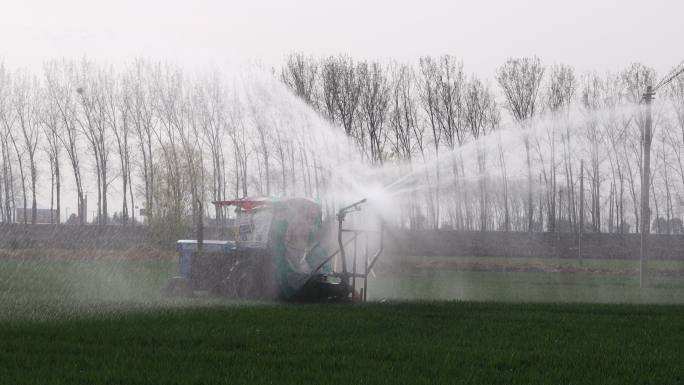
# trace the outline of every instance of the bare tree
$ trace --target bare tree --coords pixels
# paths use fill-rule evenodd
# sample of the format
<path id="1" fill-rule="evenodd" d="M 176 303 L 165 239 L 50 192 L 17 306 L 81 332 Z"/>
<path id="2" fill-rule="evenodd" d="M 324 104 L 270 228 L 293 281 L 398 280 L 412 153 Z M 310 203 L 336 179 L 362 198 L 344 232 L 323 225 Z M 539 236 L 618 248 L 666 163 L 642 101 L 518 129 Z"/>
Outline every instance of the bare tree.
<path id="1" fill-rule="evenodd" d="M 106 89 L 108 83 L 113 81 L 112 74 L 98 69 L 92 62 L 82 61 L 78 69 L 76 81 L 79 85 L 77 88 L 79 109 L 80 113 L 76 115 L 78 124 L 81 131 L 86 138 L 95 162 L 95 170 L 97 177 L 97 224 L 106 225 L 108 221 L 108 188 L 110 181 L 108 176 L 109 166 L 108 162 L 110 150 L 109 141 L 109 132 L 106 117 Z"/>
<path id="2" fill-rule="evenodd" d="M 388 119 L 391 134 L 389 139 L 393 154 L 397 161 L 406 164 L 410 173 L 414 171 L 412 159 L 416 148 L 414 133 L 418 124 L 418 108 L 415 93 L 415 74 L 409 65 L 393 63 L 390 68 L 391 80 Z M 411 197 L 404 208 L 408 215 L 409 228 L 415 228 L 417 224 L 416 191 L 411 191 Z"/>
<path id="3" fill-rule="evenodd" d="M 151 75 L 152 69 L 148 63 L 141 61 L 136 61 L 129 70 L 130 104 L 132 125 L 135 131 L 137 142 L 142 158 L 142 174 L 144 180 L 145 212 L 148 221 L 155 212 L 154 202 L 155 192 L 154 188 L 156 180 L 155 178 L 156 170 L 154 159 L 154 140 L 156 129 L 156 122 L 154 106 L 152 101 L 153 85 Z"/>
<path id="4" fill-rule="evenodd" d="M 362 120 L 369 137 L 369 141 L 371 161 L 376 164 L 383 164 L 383 159 L 384 145 L 386 141 L 385 126 L 387 118 L 387 112 L 389 104 L 389 82 L 379 63 L 375 62 L 368 64 L 364 62 L 359 64 L 359 75 L 361 107 Z"/>
<path id="5" fill-rule="evenodd" d="M 448 147 L 454 183 L 455 193 L 462 193 L 457 199 L 455 195 L 452 203 L 457 207 L 456 220 L 460 228 L 471 229 L 471 217 L 468 203 L 469 199 L 467 185 L 458 181 L 465 175 L 464 161 L 459 152 L 458 163 L 455 151 L 456 146 L 460 146 L 465 142 L 467 133 L 464 122 L 465 107 L 464 98 L 465 79 L 463 73 L 463 65 L 450 55 L 444 55 L 439 58 L 436 89 L 438 97 L 437 121 L 445 143 Z"/>
<path id="6" fill-rule="evenodd" d="M 15 219 L 15 205 L 13 168 L 11 142 L 10 137 L 16 117 L 15 110 L 12 106 L 11 100 L 12 96 L 11 87 L 11 79 L 9 75 L 5 70 L 4 65 L 0 64 L 0 147 L 2 154 L 2 167 L 3 175 L 2 182 L 4 187 L 3 218 L 4 222 L 13 223 Z"/>
<path id="7" fill-rule="evenodd" d="M 122 185 L 121 195 L 122 197 L 122 205 L 121 218 L 123 226 L 127 226 L 129 221 L 129 208 L 128 201 L 130 198 L 132 215 L 134 223 L 134 198 L 131 187 L 132 183 L 131 178 L 131 154 L 130 143 L 133 109 L 133 104 L 131 92 L 130 79 L 123 76 L 121 79 L 110 79 L 104 84 L 103 105 L 105 118 L 109 129 L 114 135 L 116 142 L 120 168 L 120 174 Z"/>
<path id="8" fill-rule="evenodd" d="M 300 52 L 289 54 L 281 73 L 281 79 L 296 95 L 304 100 L 308 104 L 312 106 L 317 107 L 318 98 L 317 94 L 318 70 L 318 65 L 312 57 L 308 57 Z"/>
<path id="9" fill-rule="evenodd" d="M 326 60 L 323 66 L 323 89 L 325 108 L 328 116 L 332 121 L 341 123 L 347 135 L 351 136 L 354 128 L 360 96 L 360 86 L 356 67 L 351 58 L 343 56 L 333 57 Z"/>
<path id="10" fill-rule="evenodd" d="M 36 79 L 25 73 L 16 75 L 17 80 L 14 85 L 13 92 L 13 106 L 16 112 L 16 122 L 20 131 L 22 143 L 19 146 L 13 134 L 9 134 L 15 148 L 20 165 L 20 170 L 22 181 L 22 190 L 24 198 L 24 223 L 28 222 L 27 209 L 27 205 L 26 188 L 24 184 L 24 173 L 22 167 L 22 159 L 25 155 L 28 163 L 32 203 L 31 208 L 31 223 L 35 225 L 37 217 L 37 203 L 36 196 L 37 192 L 36 187 L 38 171 L 36 165 L 36 154 L 38 145 L 40 129 L 39 128 L 39 113 L 38 108 L 41 95 Z"/>
<path id="11" fill-rule="evenodd" d="M 51 223 L 61 223 L 61 163 L 62 145 L 59 138 L 62 133 L 62 124 L 59 106 L 54 99 L 49 95 L 50 91 L 47 87 L 44 91 L 44 101 L 41 107 L 40 117 L 42 124 L 43 135 L 46 139 L 46 145 L 44 150 L 48 157 L 50 166 L 51 180 L 51 188 L 50 207 Z"/>
<path id="12" fill-rule="evenodd" d="M 584 133 L 586 145 L 589 152 L 590 166 L 587 170 L 591 181 L 591 203 L 590 210 L 592 217 L 592 230 L 595 232 L 601 232 L 601 184 L 602 180 L 601 173 L 601 164 L 603 160 L 603 154 L 601 150 L 604 144 L 604 133 L 601 129 L 600 122 L 597 117 L 596 113 L 603 107 L 603 102 L 602 97 L 603 95 L 601 79 L 590 76 L 585 78 L 582 93 L 582 101 L 584 106 L 588 113 L 586 128 Z"/>
<path id="13" fill-rule="evenodd" d="M 247 134 L 245 124 L 243 117 L 244 113 L 242 105 L 236 94 L 230 100 L 224 124 L 229 135 L 233 146 L 233 153 L 235 160 L 235 197 L 244 197 L 248 196 L 248 186 L 247 182 L 248 174 L 248 166 L 250 153 L 247 147 Z"/>
<path id="14" fill-rule="evenodd" d="M 406 65 L 395 65 L 392 70 L 392 77 L 391 96 L 389 114 L 389 121 L 392 133 L 392 140 L 390 141 L 394 152 L 399 159 L 410 163 L 414 154 L 414 147 L 413 132 L 414 128 L 418 123 L 418 112 L 415 95 L 415 75 L 412 69 Z"/>
<path id="15" fill-rule="evenodd" d="M 77 88 L 74 84 L 73 65 L 67 63 L 49 62 L 45 68 L 45 75 L 49 97 L 59 111 L 62 129 L 58 137 L 67 154 L 72 168 L 77 195 L 77 208 L 79 224 L 84 225 L 86 216 L 85 207 L 85 199 L 81 172 L 79 138 L 79 132 L 76 126 L 76 116 L 74 96 Z"/>
<path id="16" fill-rule="evenodd" d="M 436 157 L 439 158 L 439 154 L 440 144 L 443 136 L 442 125 L 438 122 L 442 113 L 439 93 L 441 85 L 440 71 L 438 63 L 430 57 L 424 57 L 420 59 L 419 95 L 422 107 L 430 127 L 432 135 L 432 140 Z M 429 199 L 428 206 L 433 228 L 438 228 L 440 223 L 440 178 L 439 167 L 435 167 L 435 171 L 434 196 L 430 187 L 428 187 L 428 195 Z M 429 172 L 426 168 L 426 176 L 429 185 Z"/>
<path id="17" fill-rule="evenodd" d="M 563 118 L 567 115 L 576 90 L 576 81 L 573 68 L 566 65 L 555 65 L 550 68 L 547 85 L 545 91 L 545 106 L 553 116 L 555 121 Z M 555 126 L 550 128 L 546 139 L 550 142 L 549 167 L 548 173 L 545 167 L 542 168 L 542 174 L 547 186 L 546 190 L 547 216 L 548 230 L 552 232 L 556 232 L 556 224 L 557 216 L 556 203 L 559 194 L 557 186 L 556 134 L 557 130 Z M 574 202 L 575 198 L 573 189 L 568 181 L 566 181 L 566 189 L 569 201 Z M 544 151 L 539 151 L 539 157 L 543 164 L 544 155 Z M 566 158 L 567 165 L 572 168 L 572 162 Z"/>
<path id="18" fill-rule="evenodd" d="M 517 59 L 509 59 L 497 72 L 497 80 L 502 90 L 506 100 L 508 109 L 517 122 L 524 127 L 524 122 L 534 116 L 537 108 L 537 97 L 544 73 L 540 60 L 536 57 L 526 57 Z M 524 136 L 528 174 L 527 205 L 527 231 L 532 231 L 534 207 L 533 206 L 532 185 L 533 183 L 529 136 Z"/>
<path id="19" fill-rule="evenodd" d="M 479 79 L 473 77 L 468 83 L 464 95 L 464 103 L 465 107 L 464 116 L 464 122 L 472 137 L 476 139 L 487 134 L 499 124 L 500 117 L 493 94 L 490 91 Z M 488 229 L 488 209 L 489 205 L 488 200 L 487 173 L 487 158 L 486 147 L 479 145 L 477 151 L 477 157 L 478 177 L 480 204 L 480 230 L 484 231 Z"/>
<path id="20" fill-rule="evenodd" d="M 197 98 L 198 119 L 200 119 L 200 125 L 202 132 L 202 140 L 208 146 L 212 168 L 212 198 L 216 201 L 224 200 L 226 196 L 225 185 L 226 178 L 225 171 L 225 156 L 223 147 L 225 139 L 226 129 L 224 125 L 226 120 L 224 116 L 226 111 L 222 82 L 218 74 L 214 74 L 212 78 L 208 79 L 201 84 L 196 91 L 198 93 Z M 220 220 L 222 216 L 222 212 L 219 206 L 215 206 L 216 208 L 215 214 L 217 219 Z"/>
<path id="21" fill-rule="evenodd" d="M 270 195 L 271 191 L 270 184 L 270 172 L 271 154 L 270 150 L 271 136 L 270 126 L 272 125 L 272 117 L 267 109 L 269 95 L 268 91 L 260 87 L 255 87 L 252 92 L 247 94 L 247 107 L 250 113 L 250 117 L 256 130 L 257 135 L 254 139 L 254 148 L 257 153 L 261 155 L 261 162 L 258 168 L 260 175 L 260 190 L 262 194 Z M 263 167 L 263 174 L 262 171 L 261 164 Z"/>
<path id="22" fill-rule="evenodd" d="M 167 65 L 163 67 L 159 66 L 155 67 L 152 73 L 154 83 L 151 97 L 155 114 L 160 124 L 154 126 L 153 133 L 157 141 L 162 157 L 159 167 L 163 172 L 164 181 L 158 180 L 159 188 L 154 190 L 158 199 L 164 198 L 163 205 L 156 207 L 159 211 L 160 217 L 172 224 L 181 224 L 183 216 L 184 206 L 183 176 L 181 146 L 177 133 L 184 131 L 184 119 L 182 106 L 183 102 L 183 75 L 181 71 Z M 197 215 L 192 215 L 193 223 Z M 197 207 L 193 201 L 193 207 Z"/>

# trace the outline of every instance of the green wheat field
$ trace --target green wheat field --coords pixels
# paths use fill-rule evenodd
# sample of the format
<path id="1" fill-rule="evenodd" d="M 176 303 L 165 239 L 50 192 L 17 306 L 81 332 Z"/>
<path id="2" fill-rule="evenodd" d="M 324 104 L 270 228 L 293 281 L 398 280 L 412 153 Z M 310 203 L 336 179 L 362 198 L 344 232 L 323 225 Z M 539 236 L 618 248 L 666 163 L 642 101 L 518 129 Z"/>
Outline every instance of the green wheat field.
<path id="1" fill-rule="evenodd" d="M 162 297 L 161 289 L 175 270 L 174 260 L 133 260 L 106 258 L 95 260 L 61 260 L 34 258 L 7 258 L 0 261 L 0 383 L 15 384 L 415 384 L 427 383 L 484 384 L 679 384 L 684 382 L 684 287 L 679 262 L 654 262 L 651 288 L 639 289 L 633 261 L 565 261 L 548 259 L 446 258 L 413 257 L 378 271 L 369 288 L 373 303 L 350 305 L 236 303 L 214 298 L 172 299 Z"/>

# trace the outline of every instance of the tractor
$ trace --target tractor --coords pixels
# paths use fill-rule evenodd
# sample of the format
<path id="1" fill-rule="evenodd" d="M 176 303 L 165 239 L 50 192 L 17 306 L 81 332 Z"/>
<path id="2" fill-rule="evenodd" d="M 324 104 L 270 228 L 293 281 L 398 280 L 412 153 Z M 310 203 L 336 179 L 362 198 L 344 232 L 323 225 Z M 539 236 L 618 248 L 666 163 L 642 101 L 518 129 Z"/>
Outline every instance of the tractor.
<path id="1" fill-rule="evenodd" d="M 230 240 L 204 240 L 202 226 L 198 228 L 198 240 L 177 240 L 178 264 L 178 275 L 172 278 L 166 290 L 169 295 L 192 295 L 201 292 L 232 299 L 260 301 L 278 300 L 312 302 L 361 302 L 367 300 L 368 276 L 383 251 L 383 229 L 380 221 L 378 230 L 344 228 L 344 224 L 349 214 L 360 211 L 366 200 L 362 200 L 340 209 L 336 216 L 336 238 L 332 230 L 331 220 L 326 227 L 323 222 L 321 205 L 313 200 L 302 198 L 253 197 L 212 203 L 219 209 L 234 208 L 235 216 L 232 225 L 233 235 Z M 370 243 L 377 250 L 372 254 L 368 253 Z"/>

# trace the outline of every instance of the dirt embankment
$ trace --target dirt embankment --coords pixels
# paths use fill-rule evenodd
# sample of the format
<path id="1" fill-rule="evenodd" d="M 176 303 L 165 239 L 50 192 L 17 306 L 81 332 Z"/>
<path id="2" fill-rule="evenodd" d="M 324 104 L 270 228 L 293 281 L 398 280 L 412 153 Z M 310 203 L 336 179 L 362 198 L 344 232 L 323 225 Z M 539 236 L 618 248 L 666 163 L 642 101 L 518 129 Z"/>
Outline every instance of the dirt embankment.
<path id="1" fill-rule="evenodd" d="M 89 248 L 77 249 L 43 248 L 7 249 L 0 249 L 0 258 L 38 258 L 61 259 L 91 259 L 104 258 L 127 259 L 133 260 L 142 259 L 149 259 L 154 260 L 175 258 L 176 254 L 175 250 L 171 248 L 167 248 L 150 245 L 137 245 L 132 247 L 121 249 L 107 249 Z"/>
<path id="2" fill-rule="evenodd" d="M 538 262 L 518 262 L 514 263 L 482 261 L 465 261 L 457 259 L 451 260 L 438 259 L 438 260 L 409 261 L 405 260 L 389 264 L 383 264 L 382 268 L 387 272 L 435 271 L 459 271 L 482 272 L 510 272 L 575 274 L 579 273 L 590 274 L 620 276 L 637 276 L 639 272 L 638 268 L 626 268 L 622 267 L 600 268 L 588 266 L 580 266 Z M 667 270 L 657 269 L 653 269 L 651 273 L 662 276 L 684 276 L 684 269 L 673 269 Z"/>

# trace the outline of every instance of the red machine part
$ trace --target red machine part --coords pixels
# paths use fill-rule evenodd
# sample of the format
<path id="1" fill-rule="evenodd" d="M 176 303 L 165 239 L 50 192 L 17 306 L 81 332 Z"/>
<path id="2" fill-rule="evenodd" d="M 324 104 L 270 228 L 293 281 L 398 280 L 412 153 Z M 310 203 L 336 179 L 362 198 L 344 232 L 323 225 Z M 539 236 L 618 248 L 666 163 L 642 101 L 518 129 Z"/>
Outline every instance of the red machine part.
<path id="1" fill-rule="evenodd" d="M 267 205 L 273 201 L 273 198 L 267 197 L 246 197 L 241 199 L 222 201 L 216 201 L 212 202 L 215 206 L 219 207 L 230 206 L 235 206 L 242 210 L 250 210 L 261 207 Z"/>

